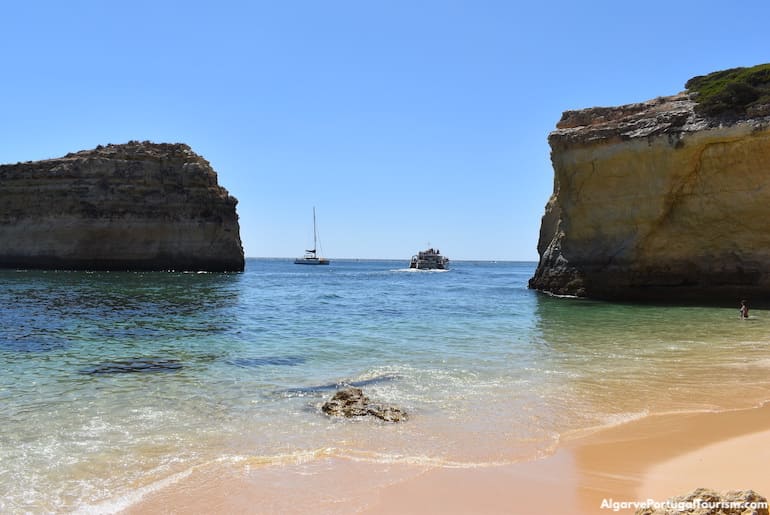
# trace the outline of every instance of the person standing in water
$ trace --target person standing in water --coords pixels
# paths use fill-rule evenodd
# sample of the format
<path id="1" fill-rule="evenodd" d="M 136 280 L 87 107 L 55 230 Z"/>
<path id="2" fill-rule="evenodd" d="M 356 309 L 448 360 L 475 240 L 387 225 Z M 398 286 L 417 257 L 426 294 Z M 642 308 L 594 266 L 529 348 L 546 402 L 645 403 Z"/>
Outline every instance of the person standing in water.
<path id="1" fill-rule="evenodd" d="M 740 318 L 745 319 L 749 318 L 749 310 L 748 305 L 746 300 L 742 300 L 741 302 L 740 313 Z"/>

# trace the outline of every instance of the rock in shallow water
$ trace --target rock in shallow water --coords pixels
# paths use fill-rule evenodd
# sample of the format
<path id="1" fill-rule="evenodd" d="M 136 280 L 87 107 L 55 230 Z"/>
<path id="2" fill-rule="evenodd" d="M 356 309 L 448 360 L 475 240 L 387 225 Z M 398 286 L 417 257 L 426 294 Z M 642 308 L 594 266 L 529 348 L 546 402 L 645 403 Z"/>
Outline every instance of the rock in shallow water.
<path id="1" fill-rule="evenodd" d="M 407 413 L 400 408 L 393 406 L 386 405 L 372 404 L 369 399 L 360 388 L 350 387 L 338 391 L 329 401 L 325 402 L 321 409 L 326 415 L 350 418 L 364 416 L 371 416 L 387 422 L 399 422 L 407 420 Z"/>

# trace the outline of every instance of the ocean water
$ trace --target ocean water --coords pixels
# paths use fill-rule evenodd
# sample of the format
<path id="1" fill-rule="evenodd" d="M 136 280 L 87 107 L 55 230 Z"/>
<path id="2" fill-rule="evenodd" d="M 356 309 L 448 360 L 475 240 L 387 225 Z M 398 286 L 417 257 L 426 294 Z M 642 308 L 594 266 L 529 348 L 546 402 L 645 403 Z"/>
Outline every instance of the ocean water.
<path id="1" fill-rule="evenodd" d="M 535 263 L 453 262 L 450 271 L 409 271 L 405 261 L 335 261 L 324 267 L 297 266 L 289 260 L 248 259 L 244 274 L 0 271 L 0 512 L 109 511 L 125 507 L 141 493 L 210 463 L 247 462 L 253 467 L 274 467 L 333 456 L 379 463 L 413 463 L 428 467 L 477 467 L 530 460 L 550 454 L 563 440 L 654 413 L 734 409 L 761 404 L 770 398 L 770 319 L 759 309 L 743 322 L 736 309 L 626 305 L 547 297 L 525 288 Z M 343 383 L 359 384 L 374 401 L 397 404 L 410 413 L 410 420 L 397 425 L 371 420 L 344 421 L 324 417 L 319 407 Z"/>

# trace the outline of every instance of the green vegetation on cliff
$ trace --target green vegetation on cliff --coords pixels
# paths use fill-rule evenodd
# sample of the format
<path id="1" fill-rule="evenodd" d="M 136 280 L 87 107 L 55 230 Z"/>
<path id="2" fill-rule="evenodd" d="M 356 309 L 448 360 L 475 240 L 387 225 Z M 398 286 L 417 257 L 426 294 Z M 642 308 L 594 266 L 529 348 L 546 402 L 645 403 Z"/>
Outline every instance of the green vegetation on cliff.
<path id="1" fill-rule="evenodd" d="M 741 117 L 754 114 L 762 114 L 768 110 L 761 107 L 770 105 L 770 63 L 747 68 L 742 67 L 714 72 L 707 75 L 693 77 L 684 85 L 690 93 L 695 93 L 694 98 L 697 102 L 696 111 L 707 116 L 736 116 Z"/>

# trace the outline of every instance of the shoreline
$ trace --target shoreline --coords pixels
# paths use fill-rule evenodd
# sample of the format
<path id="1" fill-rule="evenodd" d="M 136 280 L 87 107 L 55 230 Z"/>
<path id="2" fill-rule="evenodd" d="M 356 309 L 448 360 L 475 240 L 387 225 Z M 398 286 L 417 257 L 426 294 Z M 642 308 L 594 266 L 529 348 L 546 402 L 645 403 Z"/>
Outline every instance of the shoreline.
<path id="1" fill-rule="evenodd" d="M 664 501 L 673 496 L 684 495 L 699 487 L 722 491 L 734 489 L 752 489 L 765 496 L 770 495 L 770 479 L 765 472 L 765 464 L 756 453 L 746 453 L 746 441 L 754 442 L 758 437 L 767 448 L 770 443 L 770 405 L 765 404 L 758 407 L 723 411 L 653 415 L 573 441 L 565 447 L 565 452 L 573 452 L 579 469 L 581 513 L 609 513 L 613 510 L 601 509 L 602 501 L 611 498 L 617 501 Z M 706 449 L 714 456 L 707 463 L 703 460 Z"/>
<path id="2" fill-rule="evenodd" d="M 770 455 L 770 404 L 754 408 L 723 411 L 651 415 L 562 442 L 553 455 L 535 461 L 476 468 L 442 468 L 396 463 L 359 462 L 345 458 L 329 457 L 304 463 L 254 468 L 223 463 L 194 470 L 179 480 L 144 495 L 120 513 L 200 513 L 223 512 L 250 513 L 362 513 L 374 514 L 443 513 L 633 513 L 633 509 L 612 510 L 612 502 L 663 501 L 674 495 L 683 495 L 700 486 L 720 491 L 750 488 L 765 496 L 770 495 L 770 480 L 765 471 Z"/>

